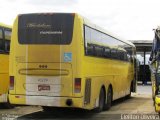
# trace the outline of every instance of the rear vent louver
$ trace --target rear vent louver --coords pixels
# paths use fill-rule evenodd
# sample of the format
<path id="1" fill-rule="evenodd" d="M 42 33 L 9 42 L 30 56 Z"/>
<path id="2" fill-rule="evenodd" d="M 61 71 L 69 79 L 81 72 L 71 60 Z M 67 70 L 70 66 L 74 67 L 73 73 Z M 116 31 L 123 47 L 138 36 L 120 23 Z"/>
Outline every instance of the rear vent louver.
<path id="1" fill-rule="evenodd" d="M 85 88 L 85 93 L 84 102 L 85 104 L 89 104 L 90 103 L 91 91 L 91 79 L 86 79 Z"/>

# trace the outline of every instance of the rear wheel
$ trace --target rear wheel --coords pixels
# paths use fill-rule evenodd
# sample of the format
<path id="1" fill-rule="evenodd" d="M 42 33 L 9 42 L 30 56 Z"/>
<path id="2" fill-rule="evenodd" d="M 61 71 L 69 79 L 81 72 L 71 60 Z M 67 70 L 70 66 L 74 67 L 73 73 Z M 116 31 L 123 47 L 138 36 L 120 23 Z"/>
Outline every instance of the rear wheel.
<path id="1" fill-rule="evenodd" d="M 109 87 L 107 93 L 106 103 L 105 104 L 103 109 L 106 110 L 110 109 L 112 102 L 112 91 L 111 87 Z"/>
<path id="2" fill-rule="evenodd" d="M 103 89 L 101 87 L 99 98 L 99 105 L 95 110 L 95 112 L 99 112 L 103 111 L 105 100 L 105 93 Z"/>

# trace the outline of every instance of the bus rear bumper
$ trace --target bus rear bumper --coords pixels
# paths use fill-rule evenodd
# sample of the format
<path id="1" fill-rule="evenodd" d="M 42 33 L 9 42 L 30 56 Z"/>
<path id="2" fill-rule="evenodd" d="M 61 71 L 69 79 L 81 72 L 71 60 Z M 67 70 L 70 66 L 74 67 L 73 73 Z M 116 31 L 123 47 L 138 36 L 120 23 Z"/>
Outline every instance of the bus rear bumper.
<path id="1" fill-rule="evenodd" d="M 7 93 L 5 94 L 1 94 L 0 97 L 0 103 L 2 103 L 7 102 L 8 94 Z"/>
<path id="2" fill-rule="evenodd" d="M 83 102 L 83 97 L 59 97 L 43 96 L 33 96 L 17 95 L 13 95 L 9 94 L 9 100 L 11 104 L 15 104 L 28 105 L 35 105 L 46 106 L 61 107 L 69 107 L 80 108 L 84 108 L 85 110 Z"/>

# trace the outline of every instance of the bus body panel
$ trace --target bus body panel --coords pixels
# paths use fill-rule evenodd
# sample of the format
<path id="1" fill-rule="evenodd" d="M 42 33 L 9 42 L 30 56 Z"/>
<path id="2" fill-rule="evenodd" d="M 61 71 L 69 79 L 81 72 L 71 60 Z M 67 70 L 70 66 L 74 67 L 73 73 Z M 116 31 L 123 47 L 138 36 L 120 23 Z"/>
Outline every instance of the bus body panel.
<path id="1" fill-rule="evenodd" d="M 9 81 L 9 70 L 8 72 L 9 68 L 8 64 L 9 62 L 9 56 L 7 55 L 2 54 L 1 56 L 0 54 L 0 67 L 1 65 L 0 74 L 0 85 L 4 85 L 1 87 L 0 88 L 0 94 L 7 93 L 8 93 Z"/>
<path id="2" fill-rule="evenodd" d="M 9 56 L 4 54 L 3 54 L 1 55 L 0 56 L 0 67 L 1 65 L 0 74 L 0 86 L 1 84 L 0 91 L 0 102 L 7 102 L 7 98 L 9 87 L 9 65 L 8 67 L 9 60 Z"/>
<path id="3" fill-rule="evenodd" d="M 0 103 L 4 103 L 8 102 L 8 98 L 9 84 L 9 51 L 10 45 L 11 29 L 12 31 L 11 26 L 0 23 Z"/>
<path id="4" fill-rule="evenodd" d="M 54 96 L 53 88 L 55 87 L 58 89 L 62 89 L 64 90 L 59 90 L 57 94 L 54 95 L 57 96 L 71 96 L 72 94 L 72 63 L 66 63 L 63 61 L 65 52 L 66 53 L 71 53 L 72 50 L 69 50 L 73 47 L 68 46 L 61 48 L 61 46 L 56 46 L 50 45 L 52 46 L 46 45 L 48 46 L 26 46 L 26 50 L 23 50 L 23 46 L 19 46 L 15 49 L 20 49 L 23 51 L 20 51 L 16 54 L 17 62 L 16 61 L 17 67 L 17 76 L 16 80 L 19 79 L 19 82 L 16 83 L 16 94 L 38 95 L 44 95 L 46 91 L 48 93 L 52 93 L 51 97 L 52 96 Z M 48 90 L 43 90 L 43 86 L 46 87 L 48 86 Z M 24 56 L 23 52 L 27 53 Z M 34 52 L 30 51 L 34 49 Z M 66 49 L 68 50 L 66 52 L 65 48 Z M 66 83 L 70 85 L 66 85 L 66 84 Z M 38 90 L 38 89 L 42 89 L 42 90 Z M 29 89 L 30 91 L 26 90 Z M 49 84 L 53 83 L 52 84 L 52 85 Z M 27 63 L 25 62 L 28 61 Z"/>
<path id="5" fill-rule="evenodd" d="M 102 85 L 105 85 L 106 91 L 108 88 L 109 84 L 111 84 L 113 88 L 113 100 L 117 99 L 121 97 L 129 94 L 130 90 L 129 88 L 132 80 L 133 78 L 134 73 L 132 69 L 130 69 L 134 67 L 133 66 L 126 62 L 126 63 L 118 61 L 108 60 L 99 60 L 99 58 L 94 58 L 94 62 L 91 57 L 84 57 L 84 66 L 86 66 L 83 72 L 84 72 L 84 74 L 85 78 L 89 78 L 91 79 L 92 89 L 94 89 L 90 91 L 94 91 L 92 96 L 96 96 L 93 98 L 96 99 L 99 97 L 100 87 L 101 89 Z M 94 90 L 96 89 L 97 91 Z"/>

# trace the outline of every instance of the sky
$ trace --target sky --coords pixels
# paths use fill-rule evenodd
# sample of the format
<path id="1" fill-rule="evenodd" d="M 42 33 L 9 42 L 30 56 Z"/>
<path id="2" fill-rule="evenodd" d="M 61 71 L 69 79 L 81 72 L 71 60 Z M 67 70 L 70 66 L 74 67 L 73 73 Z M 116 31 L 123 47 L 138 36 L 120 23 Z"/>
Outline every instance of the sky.
<path id="1" fill-rule="evenodd" d="M 159 24 L 160 26 L 160 0 L 0 0 L 0 22 L 3 23 L 11 25 L 13 24 L 15 17 L 19 14 L 28 13 L 55 12 L 66 12 L 64 13 L 71 12 L 78 13 L 87 18 L 92 22 L 97 25 L 105 29 L 118 36 L 127 40 L 152 40 L 154 36 L 153 28 L 154 30 Z"/>

